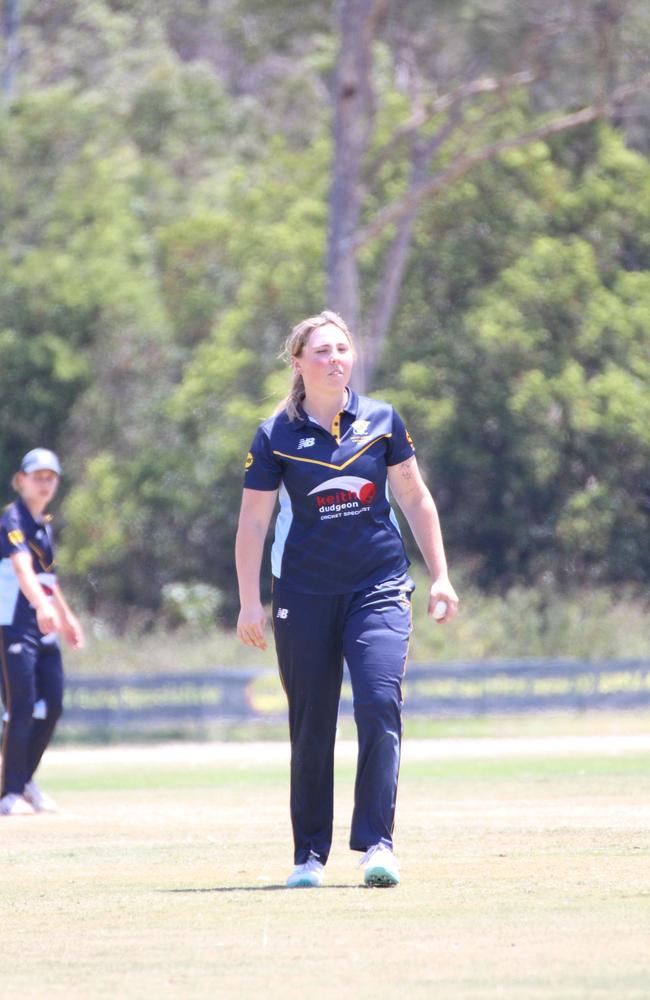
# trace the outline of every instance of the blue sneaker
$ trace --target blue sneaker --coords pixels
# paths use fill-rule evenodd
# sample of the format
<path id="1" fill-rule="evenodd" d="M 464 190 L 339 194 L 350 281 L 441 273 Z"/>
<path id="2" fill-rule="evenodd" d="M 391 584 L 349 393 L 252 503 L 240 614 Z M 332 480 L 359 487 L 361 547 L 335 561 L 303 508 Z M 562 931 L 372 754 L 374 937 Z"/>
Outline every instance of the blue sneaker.
<path id="1" fill-rule="evenodd" d="M 289 888 L 312 887 L 318 887 L 322 886 L 324 879 L 324 867 L 317 857 L 313 855 L 305 863 L 295 866 L 294 870 L 288 877 L 285 884 Z"/>
<path id="2" fill-rule="evenodd" d="M 399 865 L 391 849 L 383 843 L 378 843 L 368 849 L 359 864 L 364 867 L 364 884 L 369 887 L 391 887 L 400 884 Z"/>

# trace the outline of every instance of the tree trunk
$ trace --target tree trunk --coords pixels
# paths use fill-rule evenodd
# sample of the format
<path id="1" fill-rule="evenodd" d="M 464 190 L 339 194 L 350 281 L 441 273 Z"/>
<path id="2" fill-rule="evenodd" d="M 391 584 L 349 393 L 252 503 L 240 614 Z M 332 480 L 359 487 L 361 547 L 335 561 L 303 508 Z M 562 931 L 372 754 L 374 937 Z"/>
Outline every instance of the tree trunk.
<path id="1" fill-rule="evenodd" d="M 2 91 L 5 98 L 9 99 L 13 96 L 15 75 L 19 55 L 18 32 L 18 0 L 4 0 L 3 7 L 3 34 L 5 41 L 5 63 L 2 69 Z"/>
<path id="2" fill-rule="evenodd" d="M 334 87 L 334 111 L 333 134 L 334 142 L 333 177 L 330 195 L 330 217 L 327 258 L 328 290 L 328 306 L 340 314 L 358 339 L 360 355 L 355 370 L 355 385 L 365 389 L 363 335 L 361 328 L 360 287 L 357 258 L 354 248 L 354 239 L 360 225 L 362 204 L 362 169 L 373 127 L 374 103 L 371 81 L 372 47 L 378 21 L 386 6 L 386 0 L 340 0 L 338 16 L 341 42 Z"/>

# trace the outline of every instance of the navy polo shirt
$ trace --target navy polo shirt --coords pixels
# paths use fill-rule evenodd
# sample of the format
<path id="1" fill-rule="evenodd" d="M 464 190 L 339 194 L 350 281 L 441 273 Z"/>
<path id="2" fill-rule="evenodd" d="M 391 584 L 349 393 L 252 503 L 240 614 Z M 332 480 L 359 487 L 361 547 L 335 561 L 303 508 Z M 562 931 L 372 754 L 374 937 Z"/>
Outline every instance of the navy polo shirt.
<path id="1" fill-rule="evenodd" d="M 365 397 L 348 390 L 348 404 L 336 417 L 329 431 L 301 411 L 298 419 L 290 420 L 285 410 L 261 423 L 246 460 L 245 488 L 263 491 L 279 490 L 280 511 L 277 517 L 272 555 L 272 573 L 290 589 L 313 594 L 335 594 L 359 591 L 404 574 L 409 565 L 396 518 L 388 501 L 387 468 L 411 458 L 415 449 L 403 422 L 390 404 Z"/>
<path id="2" fill-rule="evenodd" d="M 10 558 L 13 553 L 25 552 L 31 555 L 33 568 L 46 594 L 51 594 L 57 582 L 54 566 L 54 551 L 51 528 L 47 517 L 41 520 L 35 520 L 22 500 L 18 500 L 6 507 L 0 520 L 0 624 L 22 632 L 28 632 L 42 638 L 36 619 L 36 612 L 22 593 Z"/>

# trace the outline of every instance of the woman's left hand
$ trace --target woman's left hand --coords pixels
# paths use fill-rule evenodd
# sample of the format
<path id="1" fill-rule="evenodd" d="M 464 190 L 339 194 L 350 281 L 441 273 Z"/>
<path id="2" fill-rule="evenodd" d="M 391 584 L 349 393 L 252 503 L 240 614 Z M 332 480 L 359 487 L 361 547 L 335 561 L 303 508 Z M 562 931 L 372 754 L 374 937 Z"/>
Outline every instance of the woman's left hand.
<path id="1" fill-rule="evenodd" d="M 68 644 L 74 649 L 81 649 L 85 643 L 84 633 L 81 624 L 74 614 L 68 613 L 63 618 L 61 631 Z"/>
<path id="2" fill-rule="evenodd" d="M 449 621 L 456 615 L 459 604 L 459 599 L 455 591 L 448 578 L 445 576 L 434 580 L 431 586 L 428 607 L 428 613 L 429 617 L 435 617 L 437 624 L 444 624 Z M 440 602 L 444 602 L 446 609 L 445 614 L 439 617 L 434 614 L 436 606 Z"/>

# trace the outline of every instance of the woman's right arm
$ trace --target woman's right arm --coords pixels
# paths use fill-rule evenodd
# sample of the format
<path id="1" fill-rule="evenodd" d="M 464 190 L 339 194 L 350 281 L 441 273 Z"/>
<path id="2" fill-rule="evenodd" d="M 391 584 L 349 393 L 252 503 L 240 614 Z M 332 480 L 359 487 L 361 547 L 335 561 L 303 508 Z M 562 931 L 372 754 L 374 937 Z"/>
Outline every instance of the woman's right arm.
<path id="1" fill-rule="evenodd" d="M 236 632 L 243 643 L 265 650 L 267 644 L 265 639 L 266 617 L 260 598 L 260 574 L 264 543 L 277 498 L 277 490 L 265 491 L 244 488 L 235 547 L 235 554 L 241 607 Z"/>
<path id="2" fill-rule="evenodd" d="M 61 626 L 60 617 L 56 608 L 52 603 L 42 587 L 32 565 L 32 557 L 26 552 L 12 552 L 11 561 L 20 589 L 27 600 L 36 612 L 38 626 L 42 634 L 48 634 L 60 630 Z"/>

